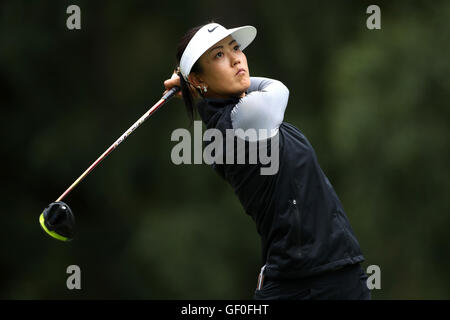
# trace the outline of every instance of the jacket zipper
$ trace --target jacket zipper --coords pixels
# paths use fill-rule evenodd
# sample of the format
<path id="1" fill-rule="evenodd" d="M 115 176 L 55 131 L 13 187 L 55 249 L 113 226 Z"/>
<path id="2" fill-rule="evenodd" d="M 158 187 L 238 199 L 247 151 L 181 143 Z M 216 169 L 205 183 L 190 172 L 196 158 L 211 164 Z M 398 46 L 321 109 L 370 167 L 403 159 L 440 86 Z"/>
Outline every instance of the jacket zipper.
<path id="1" fill-rule="evenodd" d="M 301 240 L 301 228 L 302 228 L 300 211 L 297 205 L 297 203 L 296 199 L 294 199 L 290 201 L 290 202 L 293 207 L 293 210 L 295 210 L 295 216 L 298 229 L 298 232 L 296 232 L 297 240 L 298 245 L 300 250 L 299 255 L 300 257 L 301 255 L 301 249 L 302 245 Z"/>

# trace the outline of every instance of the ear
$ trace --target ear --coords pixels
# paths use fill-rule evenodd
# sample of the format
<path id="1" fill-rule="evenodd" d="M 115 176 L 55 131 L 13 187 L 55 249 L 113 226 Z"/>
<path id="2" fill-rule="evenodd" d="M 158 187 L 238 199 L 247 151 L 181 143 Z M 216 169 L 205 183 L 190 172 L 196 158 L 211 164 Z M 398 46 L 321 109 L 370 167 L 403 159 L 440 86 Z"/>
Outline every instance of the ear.
<path id="1" fill-rule="evenodd" d="M 192 72 L 188 77 L 189 82 L 196 88 L 199 86 L 202 87 L 204 84 L 205 83 L 201 77 L 194 72 Z"/>

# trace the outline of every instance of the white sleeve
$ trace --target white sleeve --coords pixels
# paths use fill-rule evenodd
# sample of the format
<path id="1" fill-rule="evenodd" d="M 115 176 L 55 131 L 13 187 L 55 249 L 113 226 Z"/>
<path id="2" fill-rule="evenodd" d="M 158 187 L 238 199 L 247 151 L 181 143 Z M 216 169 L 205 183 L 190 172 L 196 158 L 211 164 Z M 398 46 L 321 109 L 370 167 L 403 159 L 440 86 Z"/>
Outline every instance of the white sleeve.
<path id="1" fill-rule="evenodd" d="M 286 109 L 289 95 L 289 90 L 283 83 L 277 80 L 259 77 L 250 77 L 251 84 L 247 95 L 241 99 L 231 111 L 231 118 L 233 129 L 241 129 L 245 131 L 249 129 L 254 129 L 258 130 L 263 129 L 267 130 L 269 138 L 273 136 L 278 132 L 279 127 L 283 121 L 285 109 Z M 237 136 L 247 140 L 255 140 L 247 136 L 244 136 L 235 131 Z M 258 140 L 265 137 L 259 137 Z"/>

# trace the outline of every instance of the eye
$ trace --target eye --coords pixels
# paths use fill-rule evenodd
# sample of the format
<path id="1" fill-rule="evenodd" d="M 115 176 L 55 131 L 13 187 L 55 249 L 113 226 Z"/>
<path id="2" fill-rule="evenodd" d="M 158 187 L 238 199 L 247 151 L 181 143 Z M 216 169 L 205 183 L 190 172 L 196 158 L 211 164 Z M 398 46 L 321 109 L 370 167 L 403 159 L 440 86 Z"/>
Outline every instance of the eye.
<path id="1" fill-rule="evenodd" d="M 220 58 L 224 56 L 224 53 L 221 51 L 219 51 L 215 56 L 215 58 Z M 238 44 L 234 46 L 233 49 L 235 51 L 240 51 L 240 49 L 241 45 L 239 44 Z"/>

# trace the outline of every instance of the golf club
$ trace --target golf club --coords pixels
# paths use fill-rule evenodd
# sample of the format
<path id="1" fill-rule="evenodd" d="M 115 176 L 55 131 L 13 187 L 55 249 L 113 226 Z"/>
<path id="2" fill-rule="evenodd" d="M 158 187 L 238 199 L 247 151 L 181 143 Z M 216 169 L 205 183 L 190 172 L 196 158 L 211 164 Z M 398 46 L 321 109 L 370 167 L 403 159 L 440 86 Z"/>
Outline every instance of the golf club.
<path id="1" fill-rule="evenodd" d="M 62 201 L 94 168 L 114 150 L 133 132 L 155 112 L 179 91 L 181 87 L 175 86 L 170 90 L 154 105 L 143 115 L 108 148 L 97 160 L 93 162 L 75 182 L 66 190 L 61 195 L 56 201 L 51 203 L 40 215 L 39 220 L 42 229 L 53 238 L 63 241 L 68 241 L 73 240 L 75 224 L 75 219 L 72 211 L 68 205 Z"/>

